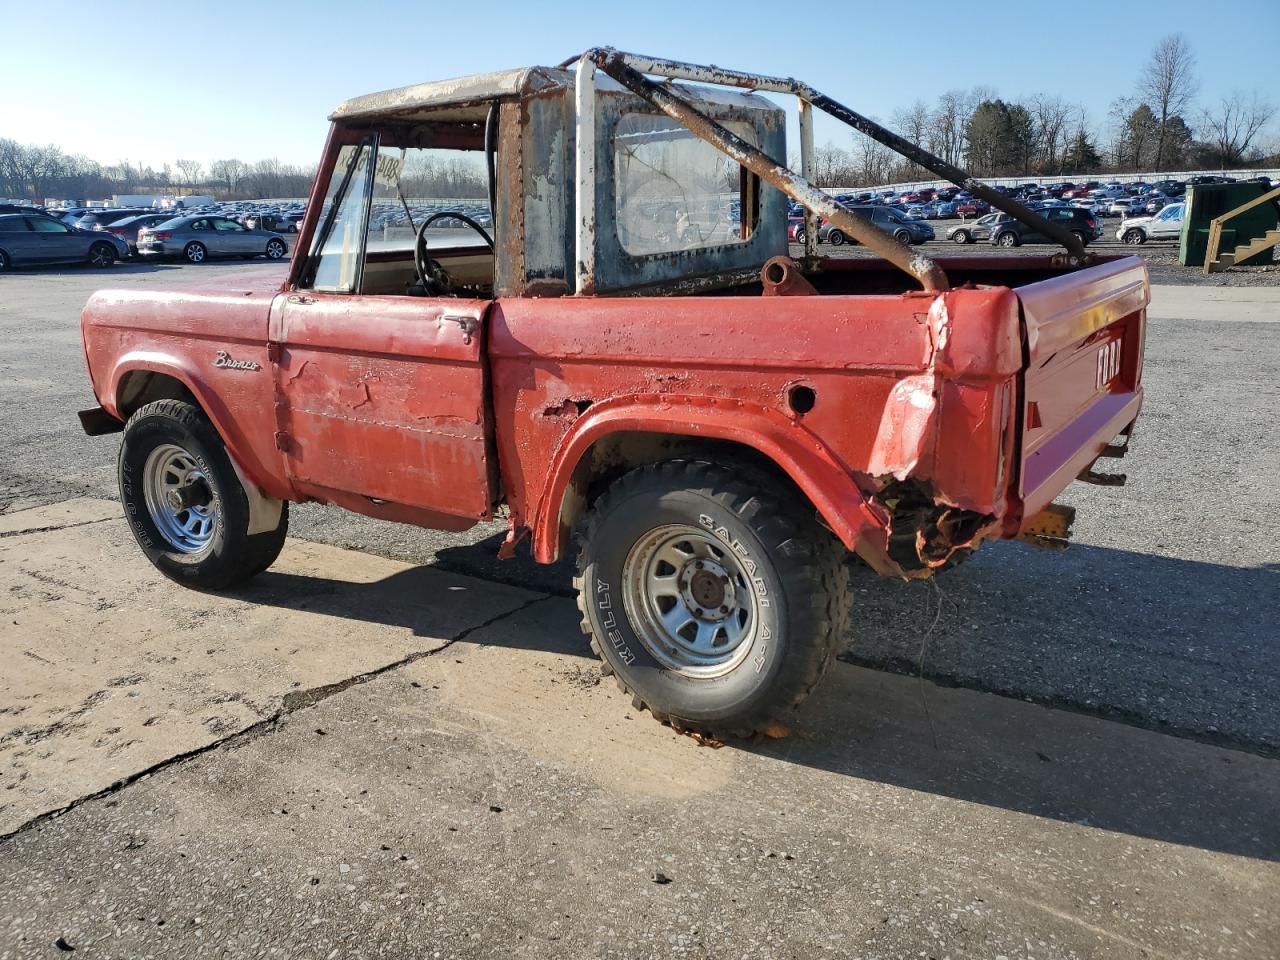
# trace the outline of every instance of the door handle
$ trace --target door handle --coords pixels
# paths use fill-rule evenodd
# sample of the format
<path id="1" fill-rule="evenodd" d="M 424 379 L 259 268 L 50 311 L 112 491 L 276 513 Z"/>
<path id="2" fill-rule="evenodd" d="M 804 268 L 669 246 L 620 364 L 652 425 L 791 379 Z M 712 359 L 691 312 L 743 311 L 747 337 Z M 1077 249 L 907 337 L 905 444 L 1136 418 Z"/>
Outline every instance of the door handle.
<path id="1" fill-rule="evenodd" d="M 463 334 L 463 341 L 465 345 L 470 345 L 474 334 L 479 326 L 479 321 L 475 318 L 467 316 L 451 315 L 443 315 L 441 318 L 441 323 L 453 323 L 457 324 Z"/>
<path id="2" fill-rule="evenodd" d="M 312 304 L 317 302 L 315 298 L 298 294 L 294 294 L 287 297 L 287 302 L 302 305 Z"/>

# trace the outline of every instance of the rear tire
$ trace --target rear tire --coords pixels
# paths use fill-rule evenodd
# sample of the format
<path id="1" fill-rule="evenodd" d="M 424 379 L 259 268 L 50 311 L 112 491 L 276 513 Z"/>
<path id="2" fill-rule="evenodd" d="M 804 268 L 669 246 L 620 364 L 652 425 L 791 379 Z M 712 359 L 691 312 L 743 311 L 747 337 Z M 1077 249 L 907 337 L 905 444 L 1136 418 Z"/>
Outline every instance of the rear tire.
<path id="1" fill-rule="evenodd" d="M 218 433 L 199 408 L 183 400 L 161 400 L 145 405 L 133 414 L 126 425 L 117 467 L 121 498 L 132 531 L 143 552 L 161 573 L 180 584 L 207 590 L 224 590 L 262 572 L 275 560 L 283 546 L 288 529 L 288 503 L 283 504 L 279 524 L 274 530 L 254 535 L 248 533 L 250 514 L 248 499 Z"/>
<path id="2" fill-rule="evenodd" d="M 116 262 L 117 256 L 115 248 L 104 242 L 98 242 L 91 245 L 88 255 L 88 265 L 98 268 L 106 268 L 111 266 Z"/>
<path id="3" fill-rule="evenodd" d="M 198 264 L 204 262 L 207 258 L 207 250 L 203 244 L 194 241 L 187 244 L 183 252 L 184 257 L 189 263 Z"/>
<path id="4" fill-rule="evenodd" d="M 636 468 L 612 484 L 597 500 L 578 529 L 578 603 L 593 649 L 637 709 L 649 709 L 656 719 L 708 736 L 748 736 L 790 716 L 817 683 L 843 640 L 849 612 L 849 590 L 841 546 L 797 495 L 766 474 L 694 461 L 673 461 Z"/>
<path id="5" fill-rule="evenodd" d="M 806 235 L 805 230 L 799 229 L 796 233 L 795 241 L 797 244 L 804 245 L 806 241 Z"/>
<path id="6" fill-rule="evenodd" d="M 11 261 L 8 254 L 4 251 L 0 249 L 0 273 L 6 272 L 11 269 Z"/>
<path id="7" fill-rule="evenodd" d="M 844 244 L 846 240 L 846 238 L 842 231 L 833 228 L 828 234 L 828 241 L 834 246 L 840 246 Z"/>

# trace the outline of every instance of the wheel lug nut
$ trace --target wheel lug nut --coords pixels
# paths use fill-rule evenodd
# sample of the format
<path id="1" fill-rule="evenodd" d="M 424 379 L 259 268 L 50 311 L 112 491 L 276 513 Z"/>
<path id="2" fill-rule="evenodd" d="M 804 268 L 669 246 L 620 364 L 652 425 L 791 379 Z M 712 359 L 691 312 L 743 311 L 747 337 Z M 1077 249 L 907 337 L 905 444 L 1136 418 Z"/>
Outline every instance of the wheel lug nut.
<path id="1" fill-rule="evenodd" d="M 699 570 L 703 569 L 703 563 L 701 562 L 696 562 L 695 564 L 695 568 Z"/>
<path id="2" fill-rule="evenodd" d="M 704 615 L 704 611 L 700 608 L 695 608 L 693 612 L 695 617 L 701 617 Z"/>
<path id="3" fill-rule="evenodd" d="M 720 612 L 722 613 L 726 613 L 729 611 L 729 607 L 724 605 L 723 604 L 720 608 Z"/>

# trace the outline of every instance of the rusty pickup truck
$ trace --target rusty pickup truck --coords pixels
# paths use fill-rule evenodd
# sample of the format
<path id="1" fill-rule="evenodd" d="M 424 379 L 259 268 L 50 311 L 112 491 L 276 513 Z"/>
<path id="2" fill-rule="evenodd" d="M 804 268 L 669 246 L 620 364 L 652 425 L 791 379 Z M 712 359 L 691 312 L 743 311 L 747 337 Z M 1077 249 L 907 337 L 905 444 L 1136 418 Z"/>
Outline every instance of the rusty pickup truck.
<path id="1" fill-rule="evenodd" d="M 801 82 L 600 49 L 561 64 L 417 85 L 355 98 L 337 107 L 289 268 L 213 274 L 205 286 L 100 291 L 86 304 L 81 325 L 97 407 L 80 415 L 90 435 L 123 431 L 118 470 L 122 504 L 141 549 L 167 577 L 203 589 L 226 589 L 266 569 L 282 550 L 291 502 L 320 502 L 395 521 L 458 532 L 495 517 L 509 522 L 505 556 L 525 540 L 539 563 L 575 555 L 582 624 L 607 673 L 661 721 L 710 736 L 748 735 L 786 717 L 814 686 L 844 641 L 851 609 L 845 562 L 854 554 L 883 576 L 919 579 L 944 571 L 991 538 L 1065 544 L 1073 511 L 1054 501 L 1072 481 L 1117 482 L 1094 468 L 1099 458 L 1124 454 L 1139 410 L 1148 279 L 1142 259 L 1090 256 L 1076 237 Z M 1060 241 L 1062 252 L 930 259 L 842 207 L 811 183 L 814 110 L 825 111 Z M 488 185 L 488 197 L 429 205 L 420 200 L 462 163 Z M 820 216 L 866 247 L 871 256 L 820 259 L 813 244 Z M 787 168 L 786 111 L 763 93 L 796 98 L 802 170 Z M 787 245 L 788 197 L 806 208 L 804 249 Z"/>

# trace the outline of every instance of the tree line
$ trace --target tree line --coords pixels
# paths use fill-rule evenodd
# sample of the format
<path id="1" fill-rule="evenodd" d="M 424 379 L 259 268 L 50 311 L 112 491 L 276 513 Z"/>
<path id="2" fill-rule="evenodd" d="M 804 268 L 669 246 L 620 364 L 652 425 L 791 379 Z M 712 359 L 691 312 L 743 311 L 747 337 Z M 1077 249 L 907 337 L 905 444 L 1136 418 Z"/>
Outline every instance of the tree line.
<path id="1" fill-rule="evenodd" d="M 1137 77 L 1132 92 L 1113 101 L 1104 127 L 1096 130 L 1085 107 L 1056 94 L 1039 94 L 1020 100 L 1004 100 L 986 86 L 946 92 L 932 105 L 919 101 L 894 113 L 888 125 L 902 136 L 975 175 L 1024 177 L 1134 171 L 1149 173 L 1187 169 L 1233 169 L 1280 164 L 1280 135 L 1269 126 L 1278 111 L 1261 93 L 1236 91 L 1215 101 L 1195 104 L 1199 87 L 1193 52 L 1185 38 L 1176 33 L 1159 41 Z M 829 144 L 815 151 L 817 183 L 823 186 L 866 186 L 931 178 L 935 175 L 857 132 L 849 149 Z"/>
<path id="2" fill-rule="evenodd" d="M 285 164 L 274 158 L 248 163 L 234 158 L 214 161 L 206 165 L 199 160 L 179 159 L 158 168 L 126 162 L 106 166 L 83 156 L 67 154 L 55 146 L 23 145 L 13 140 L 0 138 L 0 198 L 43 200 L 47 198 L 68 199 L 102 199 L 113 195 L 149 194 L 211 195 L 223 200 L 298 197 L 308 195 L 317 167 Z M 487 185 L 481 165 L 460 159 L 421 155 L 406 169 L 401 185 L 407 197 L 486 197 Z"/>

